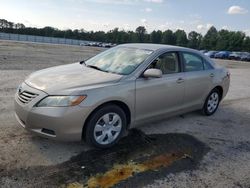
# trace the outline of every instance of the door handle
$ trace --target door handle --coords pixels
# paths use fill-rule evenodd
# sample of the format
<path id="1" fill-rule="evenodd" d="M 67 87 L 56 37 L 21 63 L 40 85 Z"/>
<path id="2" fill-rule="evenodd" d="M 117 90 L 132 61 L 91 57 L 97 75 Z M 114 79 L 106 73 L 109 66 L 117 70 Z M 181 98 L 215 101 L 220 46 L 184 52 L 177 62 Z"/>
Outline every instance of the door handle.
<path id="1" fill-rule="evenodd" d="M 214 74 L 212 73 L 211 72 L 210 77 L 214 77 Z"/>
<path id="2" fill-rule="evenodd" d="M 176 82 L 179 83 L 185 82 L 184 81 L 184 79 L 182 78 L 178 78 Z"/>

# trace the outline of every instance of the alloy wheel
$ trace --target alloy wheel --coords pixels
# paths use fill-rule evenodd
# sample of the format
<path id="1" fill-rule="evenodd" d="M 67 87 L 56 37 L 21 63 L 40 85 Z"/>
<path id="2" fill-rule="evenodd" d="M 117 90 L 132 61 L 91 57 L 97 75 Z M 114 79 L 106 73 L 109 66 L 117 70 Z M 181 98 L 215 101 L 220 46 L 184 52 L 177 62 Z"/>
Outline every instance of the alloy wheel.
<path id="1" fill-rule="evenodd" d="M 109 113 L 105 114 L 99 119 L 95 125 L 94 130 L 94 137 L 96 142 L 101 145 L 106 145 L 111 143 L 114 142 L 121 132 L 122 128 L 122 121 L 120 116 L 116 113 Z"/>
<path id="2" fill-rule="evenodd" d="M 215 111 L 216 110 L 219 103 L 219 96 L 217 92 L 213 92 L 213 94 L 212 92 L 208 99 L 207 105 L 207 109 L 209 113 L 211 113 Z"/>

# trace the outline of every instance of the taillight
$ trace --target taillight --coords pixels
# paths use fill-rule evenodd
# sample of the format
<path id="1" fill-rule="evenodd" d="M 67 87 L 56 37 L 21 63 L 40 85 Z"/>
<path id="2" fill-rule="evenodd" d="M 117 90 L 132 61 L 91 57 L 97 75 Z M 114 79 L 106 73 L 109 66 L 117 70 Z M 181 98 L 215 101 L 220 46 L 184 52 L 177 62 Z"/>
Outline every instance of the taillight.
<path id="1" fill-rule="evenodd" d="M 230 72 L 227 72 L 227 78 L 231 79 L 230 78 Z"/>

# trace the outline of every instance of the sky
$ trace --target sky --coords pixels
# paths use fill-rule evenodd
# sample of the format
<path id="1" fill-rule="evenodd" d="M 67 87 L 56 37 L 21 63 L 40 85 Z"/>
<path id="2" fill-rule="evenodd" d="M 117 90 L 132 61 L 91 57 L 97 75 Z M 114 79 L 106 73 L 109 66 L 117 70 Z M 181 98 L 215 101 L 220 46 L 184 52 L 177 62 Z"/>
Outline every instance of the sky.
<path id="1" fill-rule="evenodd" d="M 213 25 L 219 30 L 226 29 L 236 31 L 243 31 L 250 36 L 250 0 L 0 0 L 0 19 L 6 19 L 15 23 L 19 22 L 25 24 L 25 26 L 39 27 L 50 26 L 62 29 L 84 29 L 88 31 L 98 31 L 100 30 L 107 31 L 117 27 L 121 30 L 134 30 L 141 25 L 146 27 L 147 31 L 172 29 L 170 30 L 184 29 L 187 33 L 193 30 L 203 34 Z"/>

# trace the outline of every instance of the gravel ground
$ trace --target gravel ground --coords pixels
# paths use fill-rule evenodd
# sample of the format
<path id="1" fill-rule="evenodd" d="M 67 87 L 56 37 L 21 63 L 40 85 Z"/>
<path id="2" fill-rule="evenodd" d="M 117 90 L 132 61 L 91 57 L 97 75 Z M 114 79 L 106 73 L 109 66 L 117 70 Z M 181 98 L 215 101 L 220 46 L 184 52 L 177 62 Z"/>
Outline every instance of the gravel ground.
<path id="1" fill-rule="evenodd" d="M 161 176 L 155 175 L 150 175 L 150 172 L 142 173 L 142 177 L 152 178 L 147 184 L 143 183 L 143 178 L 131 177 L 121 183 L 121 187 L 136 187 L 133 185 L 152 187 L 250 187 L 250 104 L 250 63 L 242 62 L 215 60 L 220 64 L 229 68 L 231 73 L 231 84 L 229 92 L 217 112 L 213 116 L 207 117 L 203 116 L 198 112 L 194 112 L 171 118 L 167 120 L 139 127 L 143 134 L 150 135 L 168 135 L 171 133 L 191 136 L 208 148 L 211 148 L 197 161 L 194 160 L 195 168 L 193 168 L 191 164 L 183 162 L 179 164 L 181 170 L 175 170 L 179 167 L 175 165 L 165 171 L 160 168 Z M 71 161 L 73 156 L 80 156 L 89 155 L 90 148 L 83 143 L 62 143 L 56 142 L 33 135 L 18 127 L 14 117 L 13 98 L 17 85 L 23 81 L 26 76 L 35 70 L 57 65 L 75 62 L 89 57 L 105 49 L 98 48 L 82 47 L 74 46 L 56 45 L 0 41 L 0 146 L 1 150 L 0 155 L 0 183 L 1 187 L 27 187 L 27 179 L 33 176 L 31 172 L 38 172 L 42 168 L 57 169 L 59 166 Z M 76 181 L 73 174 L 70 181 L 70 175 L 65 181 L 69 182 Z M 28 176 L 24 176 L 20 179 L 17 178 L 24 170 Z M 109 151 L 113 153 L 119 150 L 114 149 Z M 181 143 L 175 145 L 176 151 Z M 142 153 L 146 153 L 144 149 L 138 150 Z M 98 168 L 94 173 L 98 175 Z M 127 160 L 123 158 L 123 162 Z"/>

